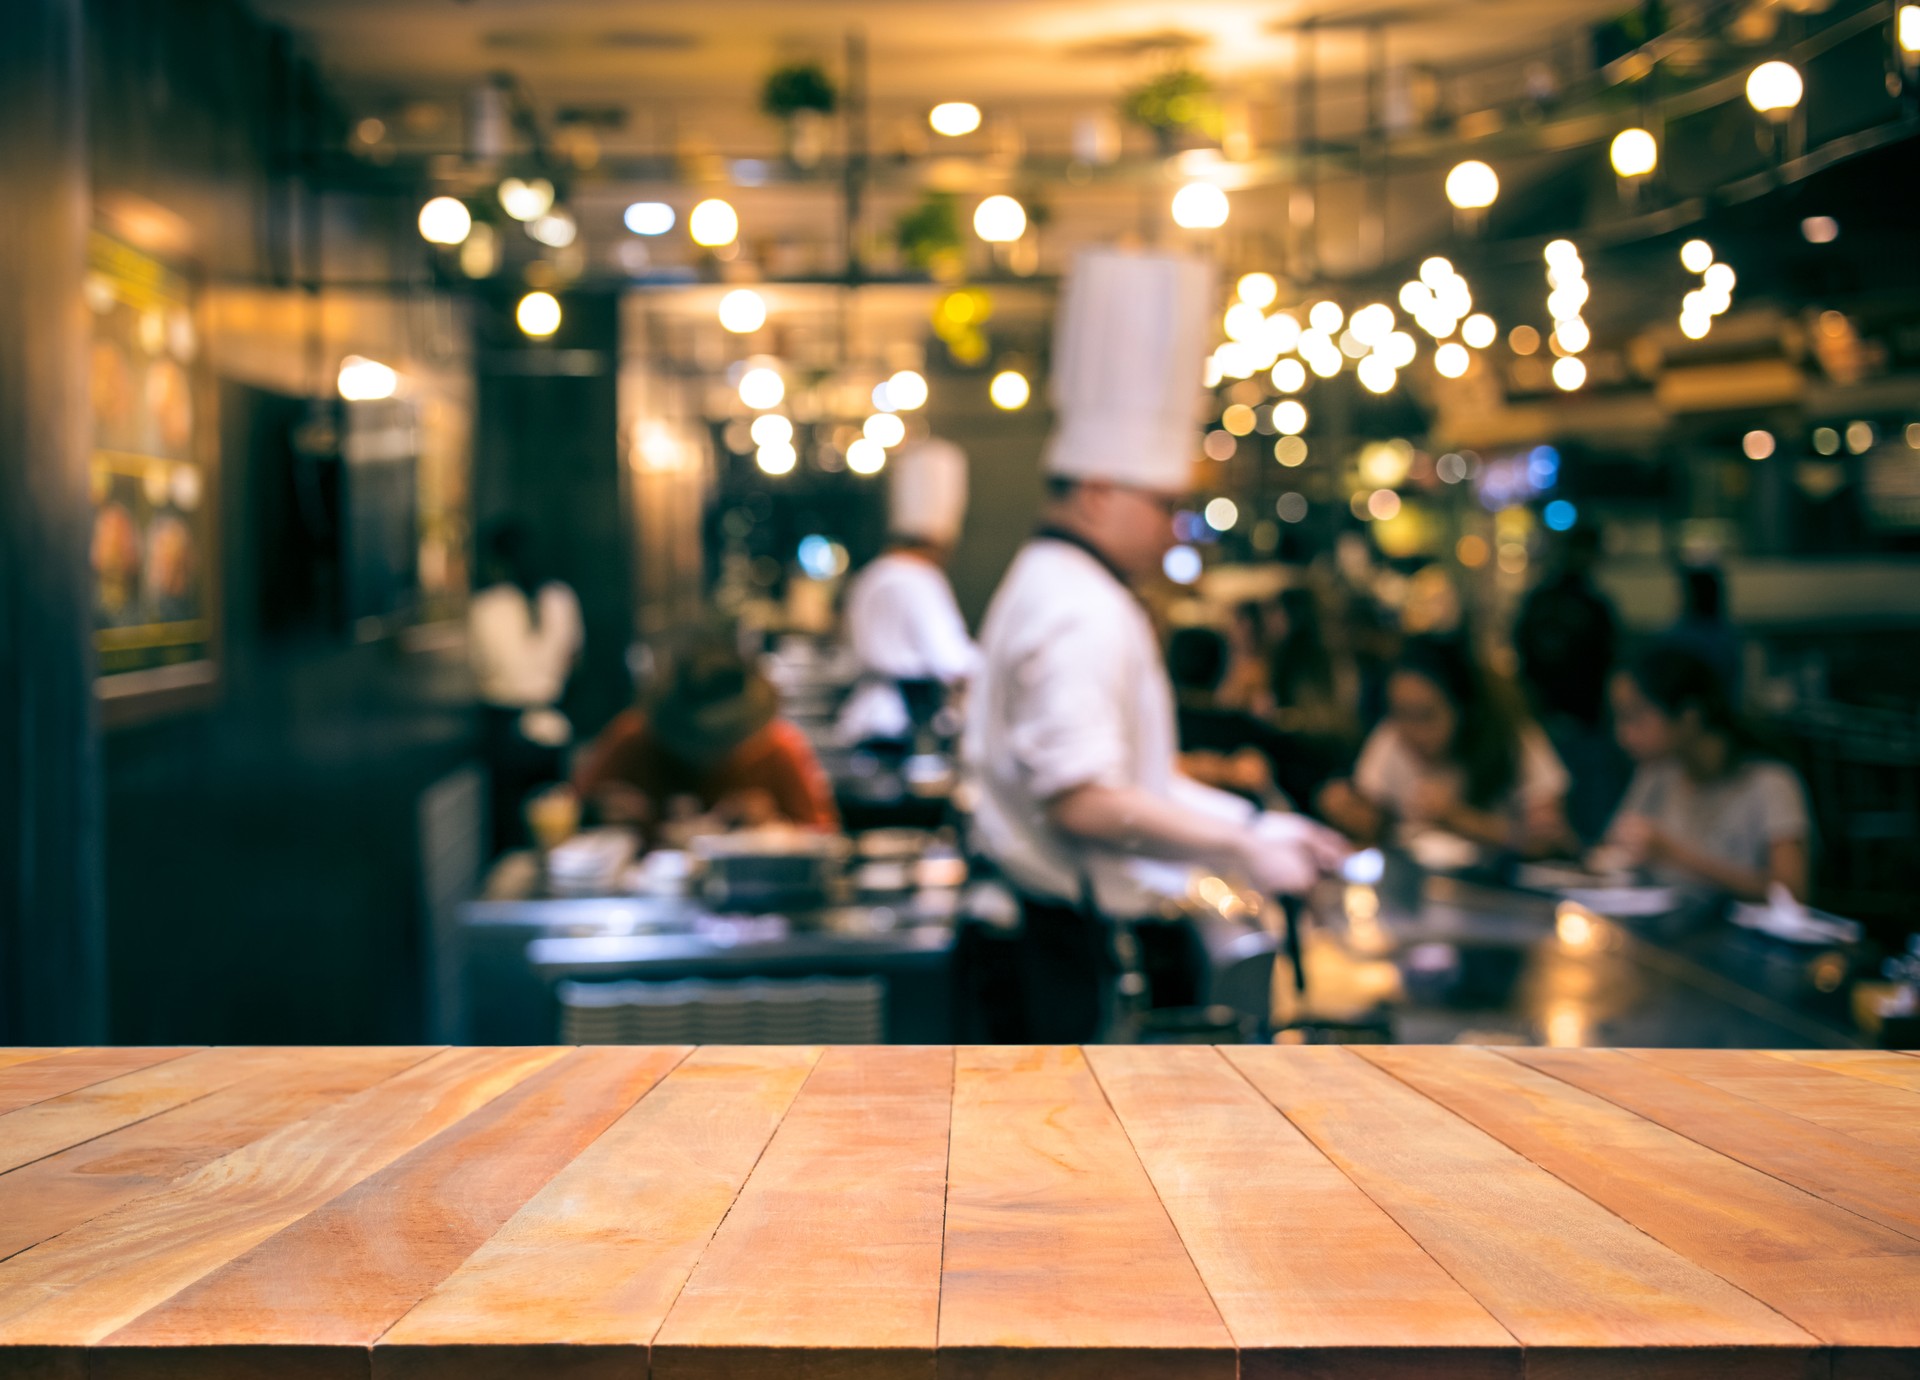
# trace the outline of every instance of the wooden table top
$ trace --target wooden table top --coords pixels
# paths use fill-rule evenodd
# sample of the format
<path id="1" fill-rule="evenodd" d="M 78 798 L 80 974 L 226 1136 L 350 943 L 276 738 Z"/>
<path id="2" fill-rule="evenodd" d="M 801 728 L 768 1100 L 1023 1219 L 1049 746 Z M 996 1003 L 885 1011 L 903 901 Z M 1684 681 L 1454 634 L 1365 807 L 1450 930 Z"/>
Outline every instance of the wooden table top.
<path id="1" fill-rule="evenodd" d="M 1152 1379 L 1772 1376 L 1856 1380 L 1920 1376 L 1920 1058 L 1897 1053 L 1326 1047 L 702 1047 L 0 1050 L 0 1375 L 131 1380 L 135 1377 L 624 1380 Z"/>

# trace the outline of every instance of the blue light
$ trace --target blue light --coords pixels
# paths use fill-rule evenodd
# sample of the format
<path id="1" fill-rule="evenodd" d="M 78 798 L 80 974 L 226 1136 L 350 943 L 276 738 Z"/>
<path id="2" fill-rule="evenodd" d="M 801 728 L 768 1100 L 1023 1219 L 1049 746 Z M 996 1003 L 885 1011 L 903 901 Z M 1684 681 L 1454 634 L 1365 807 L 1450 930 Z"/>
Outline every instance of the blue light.
<path id="1" fill-rule="evenodd" d="M 804 573 L 817 580 L 827 579 L 838 573 L 836 554 L 833 544 L 824 536 L 813 534 L 802 538 L 798 545 L 798 561 Z"/>
<path id="2" fill-rule="evenodd" d="M 1558 532 L 1568 531 L 1575 525 L 1578 516 L 1575 504 L 1563 499 L 1552 501 L 1546 505 L 1543 514 L 1545 524 L 1551 529 Z"/>
<path id="3" fill-rule="evenodd" d="M 1210 530 L 1202 517 L 1195 512 L 1184 510 L 1176 513 L 1172 525 L 1176 539 L 1183 542 L 1191 542 L 1205 539 L 1210 534 Z"/>
<path id="4" fill-rule="evenodd" d="M 1534 448 L 1529 455 L 1527 467 L 1528 478 L 1534 487 L 1542 490 L 1553 487 L 1557 481 L 1560 464 L 1559 453 L 1552 447 L 1543 445 Z"/>
<path id="5" fill-rule="evenodd" d="M 1178 584 L 1191 585 L 1199 579 L 1203 568 L 1202 558 L 1194 547 L 1182 544 L 1170 548 L 1163 559 L 1163 570 L 1168 579 Z"/>
<path id="6" fill-rule="evenodd" d="M 664 234 L 672 229 L 676 220 L 676 215 L 672 206 L 659 202 L 637 202 L 627 207 L 623 218 L 626 225 L 634 234 L 645 236 L 656 236 Z"/>

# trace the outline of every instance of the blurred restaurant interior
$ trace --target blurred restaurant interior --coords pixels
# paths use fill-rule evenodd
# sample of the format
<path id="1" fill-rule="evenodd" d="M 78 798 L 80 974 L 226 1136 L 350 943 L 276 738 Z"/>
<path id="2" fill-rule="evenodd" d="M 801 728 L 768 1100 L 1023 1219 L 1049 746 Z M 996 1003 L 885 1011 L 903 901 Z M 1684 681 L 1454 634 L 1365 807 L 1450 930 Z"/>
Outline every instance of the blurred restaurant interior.
<path id="1" fill-rule="evenodd" d="M 1920 1035 L 1920 5 L 1880 0 L 988 0 L 946 5 L 834 0 L 11 0 L 0 64 L 0 853 L 0 1044 L 1267 1042 L 1913 1048 Z"/>

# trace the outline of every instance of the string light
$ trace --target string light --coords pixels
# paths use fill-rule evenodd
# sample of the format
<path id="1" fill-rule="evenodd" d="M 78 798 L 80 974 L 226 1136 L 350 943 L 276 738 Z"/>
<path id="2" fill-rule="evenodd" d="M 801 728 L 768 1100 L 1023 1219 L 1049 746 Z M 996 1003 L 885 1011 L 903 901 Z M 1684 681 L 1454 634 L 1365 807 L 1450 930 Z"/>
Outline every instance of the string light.
<path id="1" fill-rule="evenodd" d="M 516 307 L 516 321 L 522 331 L 530 337 L 541 338 L 549 337 L 557 331 L 562 319 L 561 306 L 553 295 L 544 291 L 535 291 L 524 295 Z"/>
<path id="2" fill-rule="evenodd" d="M 973 219 L 974 230 L 980 239 L 989 243 L 1011 243 L 1020 239 L 1025 232 L 1027 221 L 1025 210 L 1015 198 L 1001 193 L 985 198 L 976 208 Z"/>
<path id="3" fill-rule="evenodd" d="M 1236 286 L 1236 294 L 1241 301 L 1253 307 L 1264 310 L 1278 298 L 1278 283 L 1272 275 L 1262 272 L 1254 272 L 1241 276 Z"/>
<path id="4" fill-rule="evenodd" d="M 966 102 L 943 102 L 933 107 L 929 114 L 929 124 L 934 131 L 944 136 L 957 137 L 977 130 L 981 123 L 981 111 L 976 105 Z"/>
<path id="5" fill-rule="evenodd" d="M 473 216 L 463 202 L 451 196 L 437 196 L 425 203 L 418 214 L 419 233 L 430 243 L 449 246 L 462 244 L 471 232 Z"/>
<path id="6" fill-rule="evenodd" d="M 1498 196 L 1499 184 L 1497 175 L 1489 165 L 1477 160 L 1468 160 L 1456 165 L 1448 174 L 1445 184 L 1445 193 L 1448 200 L 1456 209 L 1467 211 L 1483 210 L 1492 205 Z"/>
<path id="7" fill-rule="evenodd" d="M 767 315 L 765 303 L 758 293 L 750 289 L 742 288 L 727 293 L 721 299 L 718 308 L 718 319 L 723 328 L 732 333 L 745 334 L 758 330 L 765 322 Z"/>
<path id="8" fill-rule="evenodd" d="M 1573 354 L 1557 359 L 1552 369 L 1552 378 L 1555 385 L 1562 390 L 1570 392 L 1579 389 L 1587 380 L 1587 368 L 1583 361 Z"/>
<path id="9" fill-rule="evenodd" d="M 1610 146 L 1610 160 L 1617 175 L 1623 178 L 1643 177 L 1654 171 L 1658 160 L 1657 142 L 1649 131 L 1636 127 L 1623 130 L 1615 136 Z"/>
<path id="10" fill-rule="evenodd" d="M 1022 409 L 1030 399 L 1030 386 L 1026 376 L 1015 370 L 1003 370 L 995 375 L 989 384 L 989 396 L 994 405 L 1002 410 L 1010 411 Z"/>
<path id="11" fill-rule="evenodd" d="M 688 223 L 689 234 L 694 243 L 704 247 L 717 248 L 733 243 L 738 237 L 739 223 L 737 213 L 729 203 L 722 199 L 712 198 L 698 203 L 689 214 Z"/>
<path id="12" fill-rule="evenodd" d="M 1178 226 L 1188 229 L 1214 229 L 1224 225 L 1230 215 L 1230 202 L 1225 192 L 1213 183 L 1193 182 L 1185 185 L 1174 195 L 1171 206 L 1172 218 Z"/>

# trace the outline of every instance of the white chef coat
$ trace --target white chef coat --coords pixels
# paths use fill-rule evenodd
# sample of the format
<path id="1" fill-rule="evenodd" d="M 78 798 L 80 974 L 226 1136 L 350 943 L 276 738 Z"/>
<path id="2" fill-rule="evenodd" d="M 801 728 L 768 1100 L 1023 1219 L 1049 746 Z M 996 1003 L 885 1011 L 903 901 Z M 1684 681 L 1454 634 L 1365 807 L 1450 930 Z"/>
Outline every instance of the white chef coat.
<path id="1" fill-rule="evenodd" d="M 1117 919 L 1156 912 L 1157 898 L 1183 890 L 1190 868 L 1141 859 L 1072 838 L 1051 825 L 1046 803 L 1067 791 L 1090 784 L 1143 789 L 1220 820 L 1224 829 L 1244 825 L 1254 813 L 1248 803 L 1179 775 L 1174 700 L 1155 632 L 1146 611 L 1125 584 L 1099 560 L 1077 545 L 1043 536 L 1027 544 L 1009 568 L 988 610 L 981 637 L 982 668 L 974 686 L 964 747 L 967 767 L 976 784 L 975 841 L 1018 889 L 1039 897 L 1077 905 L 1087 885 L 1100 912 Z"/>
<path id="2" fill-rule="evenodd" d="M 895 683 L 900 680 L 929 679 L 952 685 L 972 678 L 979 657 L 945 573 L 931 561 L 908 552 L 885 553 L 864 567 L 849 584 L 845 613 L 848 639 L 865 680 L 849 698 L 838 723 L 842 742 L 903 738 L 912 727 L 907 707 Z"/>
<path id="3" fill-rule="evenodd" d="M 559 701 L 584 640 L 582 618 L 577 598 L 570 586 L 557 581 L 542 585 L 537 593 L 539 617 L 536 625 L 528 597 L 518 585 L 498 583 L 474 594 L 469 603 L 468 619 L 470 656 L 481 701 L 500 708 L 529 709 L 552 707 Z"/>

